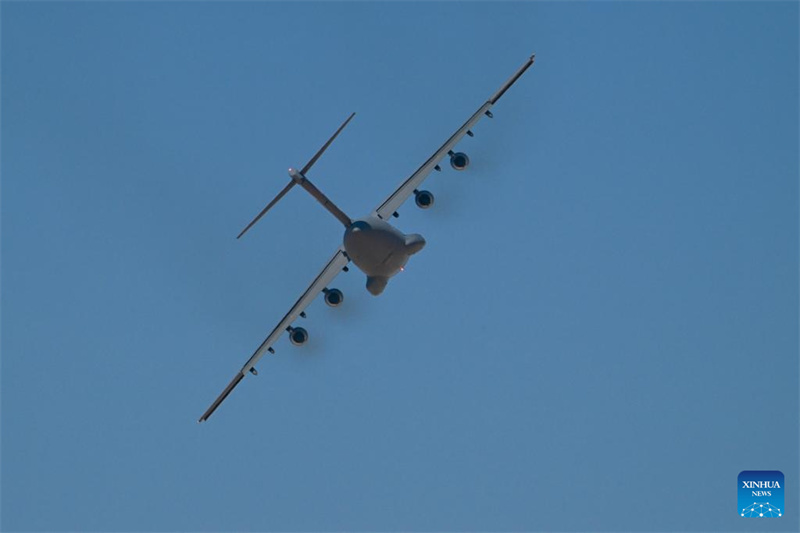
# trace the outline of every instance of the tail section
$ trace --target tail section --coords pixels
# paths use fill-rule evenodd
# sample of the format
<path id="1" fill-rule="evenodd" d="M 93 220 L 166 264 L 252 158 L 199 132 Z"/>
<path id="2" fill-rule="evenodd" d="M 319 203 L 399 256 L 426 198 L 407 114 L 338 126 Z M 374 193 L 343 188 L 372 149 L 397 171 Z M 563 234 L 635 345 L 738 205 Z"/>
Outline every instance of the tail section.
<path id="1" fill-rule="evenodd" d="M 302 173 L 290 168 L 289 174 L 294 183 L 298 184 L 302 187 L 335 217 L 347 228 L 352 224 L 352 220 L 323 193 L 306 178 Z"/>
<path id="2" fill-rule="evenodd" d="M 293 180 L 288 183 L 280 193 L 247 225 L 240 233 L 237 237 L 238 240 L 273 207 L 295 184 L 297 183 Z"/>
<path id="3" fill-rule="evenodd" d="M 237 238 L 240 238 L 257 222 L 290 190 L 298 183 L 311 194 L 338 219 L 347 227 L 350 223 L 350 219 L 323 194 L 305 178 L 305 175 L 339 134 L 355 115 L 353 112 L 336 131 L 333 135 L 300 171 L 289 168 L 289 174 L 292 179 L 276 197 L 241 231 Z"/>

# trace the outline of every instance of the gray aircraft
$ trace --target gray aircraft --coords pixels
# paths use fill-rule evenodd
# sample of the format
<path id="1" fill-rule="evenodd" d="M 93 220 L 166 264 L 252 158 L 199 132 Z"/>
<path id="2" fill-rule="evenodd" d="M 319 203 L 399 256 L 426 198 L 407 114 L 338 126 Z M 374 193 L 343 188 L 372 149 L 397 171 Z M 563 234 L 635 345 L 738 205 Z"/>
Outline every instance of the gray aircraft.
<path id="1" fill-rule="evenodd" d="M 434 205 L 433 193 L 418 188 L 431 172 L 441 170 L 439 163 L 445 156 L 449 156 L 452 168 L 461 172 L 469 166 L 470 160 L 465 153 L 452 151 L 464 135 L 473 136 L 471 129 L 484 116 L 492 117 L 491 108 L 500 98 L 534 62 L 533 54 L 448 140 L 382 203 L 366 217 L 354 221 L 308 180 L 306 174 L 323 153 L 355 115 L 351 114 L 330 138 L 302 169 L 289 168 L 290 182 L 242 231 L 236 238 L 241 237 L 289 191 L 296 185 L 300 185 L 327 209 L 345 228 L 343 243 L 312 283 L 240 370 L 224 390 L 203 414 L 197 422 L 206 421 L 248 373 L 256 375 L 255 365 L 266 352 L 275 353 L 272 346 L 284 332 L 288 332 L 290 342 L 298 347 L 308 341 L 308 333 L 304 328 L 291 325 L 297 318 L 305 316 L 304 310 L 321 291 L 328 306 L 336 307 L 342 304 L 344 296 L 340 290 L 327 287 L 340 271 L 347 271 L 350 260 L 367 276 L 366 287 L 371 294 L 378 295 L 382 293 L 391 277 L 401 271 L 411 256 L 425 247 L 425 239 L 419 234 L 406 235 L 387 221 L 398 216 L 397 210 L 413 193 L 417 207 L 428 209 Z"/>

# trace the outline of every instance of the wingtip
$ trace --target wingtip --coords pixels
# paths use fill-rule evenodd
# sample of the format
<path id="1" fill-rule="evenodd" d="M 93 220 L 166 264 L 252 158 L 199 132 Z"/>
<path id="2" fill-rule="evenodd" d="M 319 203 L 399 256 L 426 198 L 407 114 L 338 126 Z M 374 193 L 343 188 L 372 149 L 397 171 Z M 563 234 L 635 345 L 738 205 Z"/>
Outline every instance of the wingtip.
<path id="1" fill-rule="evenodd" d="M 209 418 L 237 385 L 244 379 L 244 372 L 240 371 L 231 381 L 225 389 L 210 406 L 197 422 L 199 423 Z"/>

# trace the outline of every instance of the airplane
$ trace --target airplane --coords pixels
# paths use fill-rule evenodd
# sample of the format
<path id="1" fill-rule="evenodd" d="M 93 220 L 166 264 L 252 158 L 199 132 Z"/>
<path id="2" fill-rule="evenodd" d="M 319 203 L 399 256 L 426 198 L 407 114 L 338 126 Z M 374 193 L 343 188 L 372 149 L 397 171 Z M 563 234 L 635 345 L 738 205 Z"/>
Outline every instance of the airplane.
<path id="1" fill-rule="evenodd" d="M 433 170 L 442 171 L 439 162 L 449 155 L 451 167 L 458 171 L 466 170 L 471 161 L 465 153 L 453 151 L 457 143 L 466 135 L 473 137 L 472 127 L 484 116 L 492 118 L 491 108 L 534 62 L 536 55 L 531 55 L 519 69 L 430 157 L 385 200 L 365 217 L 353 220 L 307 179 L 307 173 L 355 115 L 351 114 L 322 147 L 300 170 L 289 168 L 290 181 L 239 234 L 239 239 L 295 186 L 299 185 L 327 209 L 345 228 L 343 242 L 319 274 L 197 422 L 206 421 L 248 373 L 258 375 L 255 366 L 265 353 L 275 353 L 272 345 L 287 331 L 291 343 L 299 347 L 308 341 L 308 333 L 304 328 L 291 325 L 299 317 L 305 317 L 304 311 L 319 293 L 323 293 L 325 303 L 333 308 L 343 304 L 344 295 L 339 289 L 327 287 L 340 271 L 347 271 L 350 260 L 367 276 L 366 289 L 375 296 L 383 292 L 390 278 L 401 271 L 411 256 L 422 250 L 427 241 L 419 234 L 405 234 L 390 224 L 389 219 L 398 216 L 397 210 L 413 193 L 417 207 L 427 209 L 434 205 L 434 194 L 418 188 Z"/>

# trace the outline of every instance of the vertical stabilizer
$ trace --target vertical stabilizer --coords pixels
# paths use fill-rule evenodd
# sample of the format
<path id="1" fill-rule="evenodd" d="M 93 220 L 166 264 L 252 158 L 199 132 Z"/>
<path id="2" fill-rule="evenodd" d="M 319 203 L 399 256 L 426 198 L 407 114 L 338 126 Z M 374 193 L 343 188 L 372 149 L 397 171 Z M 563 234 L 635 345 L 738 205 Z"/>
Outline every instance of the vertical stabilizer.
<path id="1" fill-rule="evenodd" d="M 289 168 L 289 174 L 292 179 L 284 188 L 240 233 L 237 237 L 237 239 L 241 237 L 257 222 L 293 187 L 298 184 L 305 188 L 347 227 L 350 220 L 346 215 L 305 178 L 305 175 L 339 134 L 356 114 L 352 113 L 300 171 Z"/>

